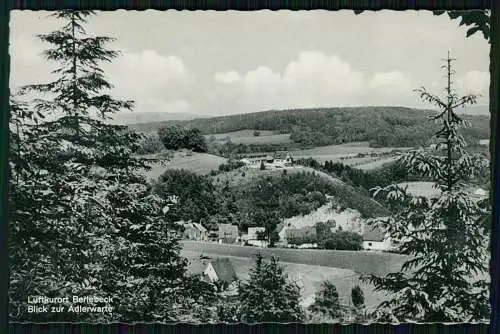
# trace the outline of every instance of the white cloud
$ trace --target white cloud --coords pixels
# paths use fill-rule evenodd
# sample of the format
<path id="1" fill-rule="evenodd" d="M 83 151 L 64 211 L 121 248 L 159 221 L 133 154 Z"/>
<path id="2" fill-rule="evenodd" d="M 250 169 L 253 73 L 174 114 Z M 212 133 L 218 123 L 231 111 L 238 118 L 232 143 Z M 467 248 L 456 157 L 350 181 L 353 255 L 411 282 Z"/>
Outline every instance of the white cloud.
<path id="1" fill-rule="evenodd" d="M 46 61 L 42 53 L 46 46 L 34 37 L 25 35 L 19 35 L 15 37 L 11 35 L 10 41 L 9 52 L 11 58 L 10 71 L 10 88 L 14 89 L 23 85 L 44 82 L 53 79 L 53 75 L 50 72 L 57 67 L 55 63 Z"/>
<path id="2" fill-rule="evenodd" d="M 335 55 L 327 55 L 321 52 L 313 51 L 306 51 L 300 53 L 298 60 L 292 61 L 286 67 L 283 77 L 284 81 L 298 88 L 317 91 L 330 96 L 343 96 L 358 93 L 362 88 L 364 79 L 363 74 L 353 69 L 349 63 L 341 59 Z"/>
<path id="3" fill-rule="evenodd" d="M 225 83 L 232 83 L 241 81 L 241 77 L 239 73 L 233 70 L 226 72 L 219 72 L 214 75 L 214 79 L 216 82 Z"/>
<path id="4" fill-rule="evenodd" d="M 255 88 L 260 87 L 266 89 L 270 88 L 269 86 L 275 85 L 271 88 L 278 88 L 283 82 L 280 74 L 273 72 L 273 70 L 268 67 L 264 66 L 260 66 L 254 70 L 248 72 L 244 77 L 244 82 L 248 87 Z"/>
<path id="5" fill-rule="evenodd" d="M 377 72 L 371 79 L 368 86 L 371 90 L 382 92 L 395 93 L 411 93 L 412 88 L 412 84 L 410 78 L 406 75 L 399 71 L 395 70 L 388 72 Z"/>
<path id="6" fill-rule="evenodd" d="M 259 66 L 253 70 L 242 74 L 232 71 L 216 74 L 217 80 L 234 83 L 230 88 L 214 93 L 214 103 L 222 103 L 221 99 L 238 103 L 240 112 L 280 108 L 317 107 L 371 104 L 377 105 L 404 104 L 405 99 L 412 98 L 412 82 L 408 75 L 400 71 L 378 72 L 368 79 L 363 73 L 352 67 L 350 63 L 336 55 L 330 55 L 316 51 L 304 51 L 299 54 L 297 58 L 289 61 L 281 72 L 272 69 L 266 66 Z"/>
<path id="7" fill-rule="evenodd" d="M 464 75 L 456 79 L 459 88 L 464 93 L 479 94 L 487 96 L 489 91 L 490 77 L 488 72 L 484 72 L 473 70 L 468 72 Z"/>
<path id="8" fill-rule="evenodd" d="M 178 98 L 178 94 L 186 88 L 186 84 L 190 82 L 191 76 L 184 64 L 183 60 L 175 56 L 164 56 L 152 50 L 145 50 L 139 53 L 133 53 L 125 52 L 112 63 L 106 66 L 105 70 L 119 94 L 125 97 L 133 99 L 156 98 L 162 97 L 169 98 Z"/>
<path id="9" fill-rule="evenodd" d="M 137 53 L 124 52 L 111 63 L 103 63 L 102 67 L 109 81 L 114 87 L 111 93 L 119 98 L 131 99 L 136 102 L 136 111 L 162 111 L 178 113 L 186 112 L 191 106 L 182 98 L 192 78 L 182 59 L 175 56 L 168 56 L 162 55 L 152 50 L 145 50 Z M 22 35 L 12 39 L 10 48 L 11 60 L 11 78 L 10 83 L 11 89 L 34 81 L 39 82 L 45 82 L 51 79 L 50 71 L 55 65 L 51 66 L 41 55 L 44 45 L 35 39 Z M 113 49 L 124 49 L 119 46 Z"/>
<path id="10" fill-rule="evenodd" d="M 304 51 L 299 54 L 297 58 L 287 63 L 282 72 L 275 71 L 267 66 L 259 66 L 254 69 L 242 74 L 235 71 L 215 73 L 215 80 L 220 82 L 233 83 L 229 92 L 226 88 L 223 93 L 215 93 L 211 95 L 222 97 L 234 101 L 236 96 L 238 97 L 238 104 L 243 108 L 250 110 L 258 110 L 274 108 L 287 108 L 337 105 L 349 101 L 363 90 L 364 82 L 363 74 L 353 69 L 349 63 L 334 55 L 329 55 L 316 51 Z M 216 102 L 222 102 L 218 98 Z"/>

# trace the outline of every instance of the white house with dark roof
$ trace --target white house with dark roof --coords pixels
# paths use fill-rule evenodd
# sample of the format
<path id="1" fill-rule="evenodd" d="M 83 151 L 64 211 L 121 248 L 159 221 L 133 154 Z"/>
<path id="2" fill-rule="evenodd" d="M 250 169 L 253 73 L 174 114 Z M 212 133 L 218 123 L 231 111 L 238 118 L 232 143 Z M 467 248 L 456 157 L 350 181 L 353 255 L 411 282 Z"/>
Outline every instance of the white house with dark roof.
<path id="1" fill-rule="evenodd" d="M 387 251 L 391 249 L 392 245 L 389 237 L 385 235 L 380 229 L 374 228 L 369 226 L 365 226 L 363 237 L 363 242 L 362 247 L 364 250 L 379 251 Z"/>
<path id="2" fill-rule="evenodd" d="M 293 160 L 289 152 L 285 151 L 277 151 L 279 152 L 275 152 L 273 159 L 275 163 L 284 165 L 285 166 L 291 166 L 293 162 Z"/>
<path id="3" fill-rule="evenodd" d="M 228 258 L 219 258 L 209 262 L 204 271 L 204 275 L 206 275 L 210 281 L 214 282 L 217 281 L 222 281 L 228 284 L 230 284 L 237 280 L 236 274 L 232 264 Z"/>

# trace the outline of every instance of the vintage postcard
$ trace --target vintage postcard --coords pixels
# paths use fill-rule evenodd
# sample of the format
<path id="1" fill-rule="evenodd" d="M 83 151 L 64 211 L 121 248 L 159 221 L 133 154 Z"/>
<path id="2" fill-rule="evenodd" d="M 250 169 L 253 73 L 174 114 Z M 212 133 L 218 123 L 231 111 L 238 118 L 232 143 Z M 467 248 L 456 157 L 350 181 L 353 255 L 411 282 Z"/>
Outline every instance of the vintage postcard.
<path id="1" fill-rule="evenodd" d="M 12 322 L 62 322 L 259 323 L 488 322 L 489 316 L 489 251 L 491 224 L 490 179 L 489 52 L 488 31 L 459 25 L 460 17 L 426 11 L 250 11 L 60 11 L 12 11 L 10 26 L 10 185 L 9 240 L 10 266 L 9 317 Z M 479 10 L 475 19 L 484 20 L 490 13 Z"/>

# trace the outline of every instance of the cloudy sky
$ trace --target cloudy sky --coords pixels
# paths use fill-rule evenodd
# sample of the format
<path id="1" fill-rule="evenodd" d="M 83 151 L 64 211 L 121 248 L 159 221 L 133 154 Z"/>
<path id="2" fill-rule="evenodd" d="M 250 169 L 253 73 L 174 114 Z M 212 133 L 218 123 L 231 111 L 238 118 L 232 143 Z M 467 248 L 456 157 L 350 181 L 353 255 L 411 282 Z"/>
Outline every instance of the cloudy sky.
<path id="1" fill-rule="evenodd" d="M 466 29 L 446 16 L 434 16 L 428 11 L 392 11 L 370 12 L 356 15 L 351 11 L 330 12 L 326 11 L 295 12 L 287 11 L 224 12 L 206 11 L 187 12 L 173 11 L 156 11 L 128 11 L 102 12 L 90 19 L 87 28 L 91 34 L 111 36 L 118 39 L 109 46 L 123 53 L 114 63 L 103 65 L 115 95 L 136 101 L 135 112 L 190 113 L 200 115 L 223 115 L 284 108 L 374 105 L 393 105 L 415 107 L 425 107 L 412 90 L 422 85 L 439 94 L 443 87 L 442 59 L 449 50 L 456 59 L 457 88 L 460 93 L 478 93 L 483 96 L 479 104 L 487 104 L 489 84 L 489 45 L 479 34 L 465 39 Z M 11 15 L 11 89 L 24 84 L 45 82 L 51 78 L 50 71 L 56 66 L 44 60 L 40 54 L 46 46 L 35 38 L 36 34 L 49 32 L 59 27 L 61 22 L 47 17 L 49 12 L 13 11 Z"/>

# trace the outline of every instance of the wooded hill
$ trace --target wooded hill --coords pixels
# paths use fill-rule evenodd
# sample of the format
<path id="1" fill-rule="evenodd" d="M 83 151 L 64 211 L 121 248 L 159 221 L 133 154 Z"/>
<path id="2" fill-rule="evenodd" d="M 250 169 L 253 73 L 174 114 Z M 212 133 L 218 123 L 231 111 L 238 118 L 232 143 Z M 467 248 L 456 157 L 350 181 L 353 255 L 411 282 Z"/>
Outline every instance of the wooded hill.
<path id="1" fill-rule="evenodd" d="M 429 120 L 429 116 L 435 115 L 436 111 L 415 109 L 402 107 L 348 107 L 340 108 L 297 109 L 291 110 L 275 110 L 251 113 L 181 121 L 170 121 L 129 125 L 133 129 L 139 131 L 154 131 L 165 126 L 176 124 L 189 128 L 197 128 L 204 134 L 213 134 L 237 131 L 248 129 L 261 130 L 271 130 L 277 133 L 289 133 L 292 140 L 296 143 L 307 145 L 326 145 L 357 141 L 369 141 L 372 146 L 413 146 L 429 144 L 429 140 L 439 127 Z M 471 122 L 471 127 L 463 131 L 468 143 L 477 144 L 479 139 L 489 139 L 489 117 L 485 115 L 463 115 L 464 118 Z"/>

